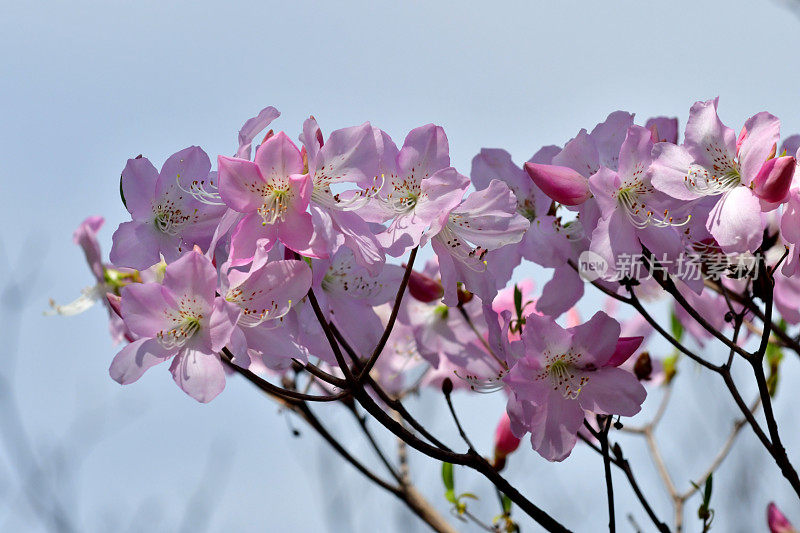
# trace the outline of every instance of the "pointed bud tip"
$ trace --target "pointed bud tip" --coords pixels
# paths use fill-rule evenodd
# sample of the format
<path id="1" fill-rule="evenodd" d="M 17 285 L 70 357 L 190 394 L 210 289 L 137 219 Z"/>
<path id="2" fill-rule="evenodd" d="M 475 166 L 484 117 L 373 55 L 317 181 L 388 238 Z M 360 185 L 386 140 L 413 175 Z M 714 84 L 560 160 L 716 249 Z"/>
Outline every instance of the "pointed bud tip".
<path id="1" fill-rule="evenodd" d="M 786 517 L 774 502 L 769 502 L 767 509 L 767 520 L 770 533 L 797 533 L 797 531 Z"/>
<path id="2" fill-rule="evenodd" d="M 501 466 L 495 468 L 499 470 L 505 465 L 505 458 L 512 453 L 519 447 L 521 439 L 515 436 L 511 429 L 510 419 L 507 412 L 503 412 L 495 431 L 494 448 L 494 463 Z"/>
<path id="3" fill-rule="evenodd" d="M 793 180 L 797 164 L 796 159 L 792 156 L 782 156 L 769 159 L 764 163 L 753 181 L 753 193 L 759 198 L 767 202 L 776 203 L 784 201 L 787 196 Z"/>
<path id="4" fill-rule="evenodd" d="M 575 206 L 582 204 L 591 196 L 587 179 L 571 168 L 554 165 L 549 165 L 527 162 L 524 166 L 525 170 L 537 186 L 553 200 L 564 205 Z"/>
<path id="5" fill-rule="evenodd" d="M 441 299 L 444 293 L 441 283 L 436 280 L 416 271 L 412 271 L 409 278 L 408 285 L 409 292 L 411 296 L 420 301 L 425 303 L 429 303 Z"/>

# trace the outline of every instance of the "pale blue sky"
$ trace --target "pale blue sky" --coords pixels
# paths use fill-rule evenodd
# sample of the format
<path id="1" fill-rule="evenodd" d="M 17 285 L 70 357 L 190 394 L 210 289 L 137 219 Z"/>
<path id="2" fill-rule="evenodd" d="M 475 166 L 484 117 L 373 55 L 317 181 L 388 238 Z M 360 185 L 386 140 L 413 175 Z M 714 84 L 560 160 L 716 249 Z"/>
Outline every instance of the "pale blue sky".
<path id="1" fill-rule="evenodd" d="M 100 236 L 107 252 L 114 227 L 127 217 L 118 197 L 118 178 L 127 158 L 142 153 L 159 165 L 170 153 L 196 143 L 213 155 L 233 153 L 240 124 L 268 104 L 284 113 L 275 126 L 296 137 L 303 119 L 313 113 L 325 131 L 370 120 L 400 141 L 409 129 L 428 122 L 441 124 L 449 136 L 453 164 L 465 173 L 480 147 L 505 147 L 521 162 L 545 144 L 562 144 L 583 127 L 590 128 L 616 108 L 635 112 L 641 119 L 660 114 L 685 117 L 692 102 L 719 95 L 722 120 L 737 128 L 751 114 L 766 109 L 782 118 L 786 134 L 800 131 L 796 50 L 800 49 L 800 19 L 778 4 L 767 0 L 583 1 L 496 1 L 228 2 L 187 1 L 91 2 L 84 1 L 4 2 L 0 7 L 0 272 L 18 282 L 35 269 L 40 277 L 20 288 L 29 300 L 23 313 L 14 383 L 27 430 L 43 457 L 79 418 L 78 434 L 85 435 L 103 419 L 102 438 L 87 453 L 67 497 L 83 530 L 176 530 L 190 495 L 200 487 L 217 490 L 205 506 L 213 507 L 209 531 L 412 531 L 414 521 L 398 525 L 392 499 L 362 481 L 349 468 L 334 466 L 309 431 L 295 440 L 273 405 L 237 379 L 212 405 L 200 406 L 177 389 L 165 367 L 152 370 L 137 384 L 123 389 L 106 375 L 115 349 L 107 338 L 104 313 L 98 308 L 75 318 L 41 317 L 49 296 L 66 302 L 92 281 L 79 250 L 71 244 L 71 232 L 87 214 L 102 214 L 108 221 Z M 547 465 L 529 450 L 520 452 L 513 478 L 541 505 L 583 532 L 606 522 L 598 458 L 580 448 L 565 465 Z M 703 467 L 702 453 L 712 456 L 719 438 L 695 430 L 705 422 L 689 385 L 673 420 L 689 427 L 666 452 L 686 478 Z M 503 402 L 501 397 L 459 398 L 478 446 L 488 454 L 492 427 Z M 12 482 L 0 485 L 0 529 L 38 530 Z M 800 519 L 800 509 L 768 463 L 762 481 L 772 489 L 760 492 L 750 518 L 758 526 L 768 497 L 780 500 Z M 437 481 L 438 465 L 422 460 L 412 463 L 425 491 L 446 511 Z M 647 523 L 627 490 L 620 488 L 618 512 L 624 529 L 629 510 L 646 529 Z M 454 435 L 439 399 L 431 394 L 425 409 L 445 435 Z M 477 508 L 490 518 L 495 512 L 493 492 L 463 476 L 470 489 L 485 495 Z M 629 455 L 641 465 L 643 482 L 655 482 L 648 458 L 632 442 Z M 735 530 L 749 516 L 719 513 L 719 530 Z M 655 487 L 652 498 L 664 519 L 670 518 L 662 491 Z M 9 456 L 0 454 L 0 473 L 13 479 Z M 349 501 L 335 516 L 352 518 L 327 527 L 331 511 Z M 800 448 L 800 435 L 786 435 L 791 452 Z M 16 324 L 7 317 L 0 329 L 7 338 Z M 720 393 L 719 408 L 732 417 L 729 401 Z M 208 456 L 231 457 L 208 470 Z M 778 413 L 794 400 L 786 387 Z M 749 436 L 744 448 L 760 456 Z M 552 487 L 575 494 L 569 502 Z M 788 371 L 797 374 L 797 360 L 788 361 Z M 698 376 L 686 365 L 687 381 Z M 719 474 L 730 482 L 741 475 Z"/>

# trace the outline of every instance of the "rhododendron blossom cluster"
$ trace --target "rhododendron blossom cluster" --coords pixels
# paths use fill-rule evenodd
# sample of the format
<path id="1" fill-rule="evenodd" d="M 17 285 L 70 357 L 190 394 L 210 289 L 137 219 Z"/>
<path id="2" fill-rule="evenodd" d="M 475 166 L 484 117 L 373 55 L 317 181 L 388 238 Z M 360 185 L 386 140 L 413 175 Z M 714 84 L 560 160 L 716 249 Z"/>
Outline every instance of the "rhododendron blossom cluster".
<path id="1" fill-rule="evenodd" d="M 444 128 L 425 124 L 399 138 L 368 122 L 326 133 L 313 117 L 284 131 L 267 130 L 280 116 L 271 106 L 244 123 L 236 143 L 214 158 L 198 146 L 181 149 L 160 164 L 139 156 L 125 163 L 119 188 L 130 217 L 115 229 L 108 261 L 103 261 L 96 236 L 104 219 L 90 216 L 75 233 L 75 240 L 84 250 L 96 283 L 72 304 L 53 307 L 62 314 L 81 312 L 95 299 L 107 305 L 113 339 L 124 344 L 110 363 L 110 377 L 126 386 L 149 372 L 169 371 L 178 387 L 200 403 L 214 400 L 235 372 L 300 412 L 312 403 L 351 399 L 416 450 L 444 462 L 472 466 L 549 531 L 565 527 L 511 488 L 499 474 L 524 437 L 545 460 L 564 461 L 580 439 L 603 455 L 606 469 L 631 467 L 608 438 L 640 411 L 650 391 L 670 385 L 679 356 L 689 359 L 726 380 L 738 358 L 752 366 L 765 411 L 776 386 L 779 363 L 765 357 L 768 349 L 798 349 L 789 328 L 800 323 L 800 178 L 795 178 L 800 136 L 781 137 L 779 118 L 761 111 L 733 129 L 719 119 L 717 98 L 692 105 L 681 136 L 677 118 L 639 119 L 620 110 L 560 146 L 532 147 L 530 160 L 517 162 L 504 149 L 482 148 L 467 169 L 453 166 Z M 492 464 L 476 454 L 462 431 L 471 454 L 457 454 L 420 426 L 399 402 L 423 388 L 442 389 L 458 424 L 450 395 L 452 390 L 503 395 L 505 401 Z M 747 421 L 799 495 L 800 484 L 771 422 Z M 699 345 L 718 341 L 727 356 L 717 361 L 687 349 L 684 331 Z M 603 294 L 607 303 L 584 320 L 575 306 L 589 293 Z M 529 262 L 543 268 L 549 280 L 539 288 L 514 269 Z M 671 301 L 672 326 L 654 318 L 646 308 L 656 301 Z M 660 335 L 676 349 L 658 353 L 648 343 Z M 731 403 L 750 411 L 733 383 Z M 452 493 L 455 508 L 461 516 L 466 504 Z M 627 307 L 635 309 L 634 318 L 620 318 Z M 648 512 L 660 531 L 666 526 Z"/>

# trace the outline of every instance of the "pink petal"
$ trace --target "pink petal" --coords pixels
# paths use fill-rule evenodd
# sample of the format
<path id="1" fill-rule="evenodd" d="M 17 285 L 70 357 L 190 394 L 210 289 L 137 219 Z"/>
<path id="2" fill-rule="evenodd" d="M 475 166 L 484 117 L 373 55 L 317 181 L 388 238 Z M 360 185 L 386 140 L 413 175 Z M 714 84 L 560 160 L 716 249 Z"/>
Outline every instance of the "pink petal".
<path id="1" fill-rule="evenodd" d="M 163 281 L 163 286 L 178 298 L 185 297 L 202 302 L 205 308 L 210 310 L 213 304 L 214 296 L 217 285 L 217 272 L 209 259 L 202 254 L 194 250 L 185 254 L 176 261 L 167 266 Z"/>
<path id="2" fill-rule="evenodd" d="M 256 151 L 255 162 L 258 166 L 265 181 L 270 182 L 274 179 L 287 177 L 294 174 L 302 174 L 304 165 L 300 151 L 284 132 L 279 132 L 260 145 Z"/>
<path id="3" fill-rule="evenodd" d="M 668 143 L 658 143 L 654 146 L 652 154 L 654 159 L 648 172 L 653 186 L 658 190 L 674 198 L 681 200 L 693 200 L 698 198 L 698 194 L 689 189 L 686 184 L 687 175 L 690 167 L 694 161 L 692 154 L 683 147 Z"/>
<path id="4" fill-rule="evenodd" d="M 618 169 L 618 158 L 622 144 L 629 129 L 633 124 L 634 115 L 630 113 L 622 111 L 616 111 L 609 114 L 605 121 L 597 125 L 592 131 L 590 135 L 597 149 L 599 161 L 600 165 L 616 170 Z"/>
<path id="5" fill-rule="evenodd" d="M 167 323 L 166 312 L 173 307 L 168 300 L 163 286 L 158 283 L 143 283 L 141 284 L 131 284 L 124 287 L 121 292 L 121 314 L 128 328 L 136 335 L 142 337 L 155 337 L 159 331 L 172 326 Z"/>
<path id="6" fill-rule="evenodd" d="M 241 314 L 241 308 L 235 304 L 227 301 L 223 298 L 217 297 L 214 302 L 213 308 L 209 322 L 209 334 L 211 342 L 211 348 L 214 352 L 218 352 L 231 341 L 231 336 Z"/>
<path id="7" fill-rule="evenodd" d="M 246 213 L 253 212 L 263 204 L 263 198 L 259 191 L 264 186 L 265 181 L 257 165 L 249 160 L 218 156 L 219 180 L 219 191 L 222 199 L 228 207 L 239 212 Z"/>
<path id="8" fill-rule="evenodd" d="M 138 380 L 147 369 L 166 360 L 174 354 L 175 350 L 167 351 L 153 338 L 142 338 L 128 344 L 116 355 L 109 369 L 109 374 L 114 380 L 123 385 L 129 384 Z"/>
<path id="9" fill-rule="evenodd" d="M 747 133 L 741 144 L 738 155 L 743 184 L 748 185 L 755 178 L 762 166 L 770 156 L 774 154 L 779 140 L 780 122 L 778 118 L 766 112 L 761 112 L 748 119 L 744 126 Z"/>
<path id="10" fill-rule="evenodd" d="M 403 176 L 413 176 L 418 180 L 431 176 L 437 171 L 450 166 L 449 147 L 447 138 L 442 127 L 428 124 L 411 130 L 405 139 L 403 147 L 397 155 L 398 172 Z"/>
<path id="11" fill-rule="evenodd" d="M 333 131 L 325 144 L 319 151 L 318 157 L 314 159 L 314 174 L 316 179 L 328 178 L 336 182 L 370 183 L 379 173 L 379 158 L 372 127 L 368 122 L 361 125 Z"/>
<path id="12" fill-rule="evenodd" d="M 147 158 L 140 157 L 133 159 L 129 159 L 122 173 L 121 184 L 125 200 L 126 207 L 135 220 L 143 220 L 151 218 L 153 214 L 152 201 L 154 196 L 159 175 L 158 171 Z"/>
<path id="13" fill-rule="evenodd" d="M 613 367 L 604 367 L 595 372 L 587 373 L 589 377 L 588 381 L 583 387 L 578 398 L 582 408 L 593 413 L 610 415 L 633 416 L 639 412 L 642 404 L 646 397 L 646 391 L 633 374 L 624 370 Z"/>
<path id="14" fill-rule="evenodd" d="M 257 116 L 249 119 L 245 122 L 239 132 L 238 137 L 239 146 L 235 157 L 249 160 L 251 155 L 251 145 L 256 136 L 262 131 L 274 120 L 280 116 L 280 112 L 273 107 L 269 106 L 261 110 Z"/>
<path id="15" fill-rule="evenodd" d="M 640 126 L 633 125 L 628 129 L 627 134 L 619 152 L 619 166 L 618 173 L 624 180 L 631 179 L 636 181 L 640 181 L 644 178 L 644 173 L 649 167 L 652 161 L 651 153 L 654 144 L 652 140 L 650 131 Z"/>
<path id="16" fill-rule="evenodd" d="M 537 409 L 530 427 L 532 446 L 541 456 L 549 461 L 562 461 L 569 456 L 577 441 L 577 433 L 584 420 L 584 412 L 577 400 L 565 399 L 559 392 L 551 391 L 547 403 Z"/>
<path id="17" fill-rule="evenodd" d="M 315 234 L 311 214 L 306 212 L 298 212 L 290 210 L 287 212 L 285 220 L 278 225 L 278 233 L 280 241 L 288 248 L 308 257 L 323 258 L 328 256 L 326 243 L 317 241 L 315 242 L 313 238 Z"/>
<path id="18" fill-rule="evenodd" d="M 208 156 L 199 146 L 191 146 L 171 155 L 163 164 L 156 187 L 156 196 L 158 197 L 175 187 L 179 181 L 184 188 L 188 189 L 193 181 L 206 180 L 212 167 Z"/>
<path id="19" fill-rule="evenodd" d="M 109 256 L 111 263 L 118 267 L 127 267 L 139 270 L 144 270 L 160 261 L 159 249 L 160 245 L 154 226 L 135 221 L 121 223 L 112 237 L 112 246 Z"/>
<path id="20" fill-rule="evenodd" d="M 564 264 L 554 270 L 552 279 L 546 283 L 543 288 L 541 297 L 536 301 L 536 310 L 546 315 L 553 317 L 557 317 L 575 305 L 582 296 L 584 292 L 584 282 L 570 265 Z"/>
<path id="21" fill-rule="evenodd" d="M 206 403 L 215 398 L 225 388 L 225 373 L 219 356 L 215 354 L 208 354 L 195 350 L 184 350 L 174 357 L 170 370 L 174 380 L 183 391 L 199 402 Z"/>
<path id="22" fill-rule="evenodd" d="M 707 229 L 716 240 L 724 253 L 755 251 L 761 243 L 763 238 L 764 221 L 759 200 L 748 187 L 739 186 L 723 195 L 712 210 L 706 224 Z"/>
<path id="23" fill-rule="evenodd" d="M 630 358 L 643 342 L 644 338 L 640 336 L 638 337 L 621 337 L 618 339 L 615 351 L 609 360 L 605 364 L 604 366 L 618 367 Z"/>
<path id="24" fill-rule="evenodd" d="M 599 367 L 607 364 L 616 350 L 621 327 L 618 321 L 612 318 L 602 311 L 598 311 L 590 320 L 569 330 L 573 337 L 572 344 L 583 356 Z"/>
<path id="25" fill-rule="evenodd" d="M 686 128 L 684 145 L 694 157 L 696 163 L 707 168 L 713 168 L 718 157 L 723 154 L 730 158 L 734 157 L 736 153 L 736 135 L 734 131 L 723 124 L 717 114 L 718 98 L 702 102 L 697 102 L 692 106 Z"/>
<path id="26" fill-rule="evenodd" d="M 278 230 L 276 225 L 265 225 L 261 216 L 255 213 L 250 213 L 241 220 L 235 228 L 231 237 L 230 254 L 231 266 L 238 266 L 247 264 L 251 262 L 256 252 L 257 242 L 268 251 L 278 241 Z"/>
<path id="27" fill-rule="evenodd" d="M 73 242 L 81 247 L 92 272 L 99 281 L 104 280 L 104 270 L 101 251 L 97 238 L 97 234 L 104 223 L 104 218 L 99 216 L 90 216 L 85 219 L 73 233 Z"/>

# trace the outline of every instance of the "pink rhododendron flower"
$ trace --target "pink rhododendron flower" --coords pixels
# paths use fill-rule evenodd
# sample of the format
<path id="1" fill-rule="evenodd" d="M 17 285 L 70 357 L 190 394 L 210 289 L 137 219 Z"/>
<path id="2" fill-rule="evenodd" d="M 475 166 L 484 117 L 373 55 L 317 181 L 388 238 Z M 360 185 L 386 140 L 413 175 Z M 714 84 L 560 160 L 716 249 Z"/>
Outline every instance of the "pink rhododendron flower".
<path id="1" fill-rule="evenodd" d="M 229 342 L 242 310 L 237 305 L 215 295 L 217 286 L 217 272 L 206 257 L 196 251 L 190 251 L 166 267 L 163 283 L 130 284 L 122 289 L 121 312 L 126 325 L 138 339 L 124 347 L 114 359 L 109 370 L 111 377 L 122 385 L 137 381 L 147 369 L 172 358 L 170 370 L 176 383 L 189 395 L 201 402 L 208 402 L 218 395 L 225 387 L 225 374 L 218 353 Z"/>
<path id="2" fill-rule="evenodd" d="M 617 258 L 623 255 L 636 256 L 642 254 L 642 244 L 658 257 L 666 256 L 674 260 L 684 249 L 682 240 L 675 228 L 689 222 L 689 214 L 675 214 L 671 212 L 672 207 L 678 207 L 678 202 L 657 190 L 651 185 L 648 173 L 653 145 L 650 132 L 646 129 L 638 126 L 631 126 L 620 150 L 618 172 L 602 166 L 588 181 L 601 212 L 601 218 L 592 234 L 590 250 L 604 258 L 611 267 L 611 272 L 616 272 Z"/>
<path id="3" fill-rule="evenodd" d="M 312 257 L 327 257 L 324 245 L 314 239 L 315 233 L 311 215 L 307 211 L 312 185 L 308 175 L 303 173 L 303 161 L 299 150 L 284 133 L 280 132 L 263 143 L 257 148 L 254 162 L 242 159 L 219 156 L 219 191 L 222 199 L 229 208 L 246 215 L 238 224 L 231 237 L 230 261 L 232 266 L 248 264 L 254 258 L 257 241 L 263 241 L 263 245 L 269 250 L 278 240 L 291 250 Z"/>
<path id="4" fill-rule="evenodd" d="M 572 245 L 555 216 L 548 214 L 552 203 L 551 199 L 532 183 L 527 173 L 514 164 L 509 153 L 498 149 L 482 149 L 480 153 L 473 158 L 470 177 L 477 190 L 485 190 L 494 179 L 503 181 L 512 191 L 516 200 L 516 212 L 530 221 L 530 226 L 517 246 L 505 246 L 501 252 L 489 252 L 488 258 L 492 263 L 498 281 L 508 281 L 513 270 L 523 258 L 545 267 L 556 267 L 565 263 L 572 250 Z M 561 151 L 558 147 L 552 146 L 543 148 L 532 157 L 530 162 L 549 162 L 555 152 Z"/>
<path id="5" fill-rule="evenodd" d="M 73 233 L 73 242 L 82 248 L 87 263 L 96 281 L 95 285 L 83 289 L 80 296 L 69 304 L 57 305 L 52 299 L 50 303 L 52 310 L 49 314 L 57 314 L 67 316 L 79 314 L 89 309 L 98 301 L 103 301 L 109 315 L 109 330 L 114 344 L 126 339 L 133 340 L 132 336 L 118 314 L 112 307 L 107 295 L 115 295 L 125 284 L 137 281 L 139 274 L 134 271 L 126 269 L 118 270 L 108 270 L 102 259 L 102 255 L 97 235 L 104 223 L 104 219 L 99 216 L 90 216 L 85 219 Z"/>
<path id="6" fill-rule="evenodd" d="M 350 248 L 359 264 L 370 269 L 372 274 L 377 274 L 384 259 L 384 252 L 374 233 L 357 212 L 367 204 L 370 197 L 376 195 L 383 185 L 383 179 L 379 174 L 380 155 L 375 141 L 374 128 L 368 123 L 358 126 L 332 131 L 326 143 L 315 119 L 312 117 L 306 120 L 300 139 L 307 153 L 309 175 L 312 183 L 311 204 L 313 210 L 320 210 L 319 217 L 329 217 L 333 236 L 328 244 L 330 254 L 334 254 L 342 245 Z M 360 184 L 362 189 L 341 191 L 334 189 L 346 183 Z"/>
<path id="7" fill-rule="evenodd" d="M 777 118 L 765 112 L 755 115 L 746 122 L 738 141 L 735 133 L 721 122 L 717 114 L 717 99 L 697 103 L 692 107 L 686 128 L 684 145 L 680 146 L 668 143 L 658 143 L 653 151 L 652 182 L 655 188 L 677 199 L 688 201 L 710 196 L 719 198 L 713 206 L 706 222 L 706 226 L 724 253 L 754 251 L 761 243 L 765 222 L 759 200 L 750 186 L 764 164 L 774 153 L 779 137 L 780 124 Z"/>
<path id="8" fill-rule="evenodd" d="M 601 311 L 597 313 L 587 323 L 565 330 L 549 317 L 528 315 L 523 333 L 524 355 L 503 379 L 511 393 L 508 409 L 514 431 L 518 437 L 529 431 L 533 448 L 549 461 L 561 461 L 569 455 L 577 440 L 577 433 L 583 422 L 585 411 L 598 414 L 630 416 L 638 413 L 647 393 L 633 375 L 614 366 L 620 330 L 620 324 Z"/>
<path id="9" fill-rule="evenodd" d="M 149 160 L 141 157 L 129 160 L 122 174 L 121 186 L 127 209 L 134 220 L 121 224 L 114 233 L 110 259 L 115 266 L 143 270 L 160 261 L 162 255 L 169 264 L 197 244 L 203 251 L 209 247 L 214 230 L 226 209 L 222 206 L 203 202 L 190 192 L 199 186 L 216 182 L 216 173 L 211 171 L 211 163 L 206 153 L 196 145 L 175 153 L 167 159 L 159 173 Z"/>
<path id="10" fill-rule="evenodd" d="M 373 308 L 385 304 L 394 298 L 403 276 L 403 269 L 396 265 L 385 265 L 376 276 L 371 276 L 368 270 L 357 263 L 354 253 L 349 248 L 342 248 L 329 260 L 314 261 L 313 269 L 316 274 L 314 284 L 316 296 L 323 311 L 330 321 L 335 324 L 349 343 L 361 353 L 368 354 L 373 350 L 383 331 L 380 319 Z M 326 352 L 330 349 L 322 331 L 317 324 L 316 328 L 319 344 L 316 353 Z"/>
<path id="11" fill-rule="evenodd" d="M 420 244 L 423 235 L 430 225 L 440 217 L 448 213 L 460 203 L 468 182 L 450 166 L 449 147 L 443 128 L 430 124 L 412 130 L 406 138 L 403 147 L 397 154 L 394 161 L 387 157 L 383 158 L 383 164 L 387 166 L 386 182 L 380 192 L 362 212 L 366 220 L 377 222 L 391 221 L 389 227 L 377 237 L 388 254 L 395 256 L 402 255 L 408 249 Z M 384 150 L 390 150 L 391 140 L 385 139 Z"/>
<path id="12" fill-rule="evenodd" d="M 501 181 L 493 180 L 487 188 L 470 194 L 460 205 L 449 212 L 443 213 L 431 226 L 431 244 L 437 256 L 444 289 L 443 303 L 452 306 L 457 304 L 457 282 L 463 282 L 466 290 L 475 293 L 483 300 L 491 301 L 497 293 L 497 288 L 505 285 L 506 279 L 497 282 L 485 257 L 486 251 L 499 249 L 509 244 L 520 242 L 530 222 L 516 212 L 516 199 L 508 187 Z M 454 179 L 446 173 L 431 178 L 431 189 L 448 188 Z M 467 183 L 467 178 L 460 176 Z"/>
<path id="13" fill-rule="evenodd" d="M 307 362 L 308 352 L 294 341 L 294 317 L 287 317 L 292 306 L 306 296 L 311 285 L 311 269 L 304 261 L 282 260 L 267 262 L 261 259 L 258 253 L 248 273 L 233 269 L 224 277 L 225 285 L 221 291 L 225 299 L 241 308 L 241 313 L 231 339 L 231 350 L 236 364 L 245 368 L 250 367 L 251 358 L 260 358 L 266 367 L 275 370 L 287 368 L 293 359 Z"/>

